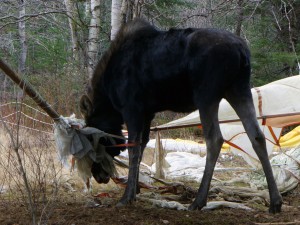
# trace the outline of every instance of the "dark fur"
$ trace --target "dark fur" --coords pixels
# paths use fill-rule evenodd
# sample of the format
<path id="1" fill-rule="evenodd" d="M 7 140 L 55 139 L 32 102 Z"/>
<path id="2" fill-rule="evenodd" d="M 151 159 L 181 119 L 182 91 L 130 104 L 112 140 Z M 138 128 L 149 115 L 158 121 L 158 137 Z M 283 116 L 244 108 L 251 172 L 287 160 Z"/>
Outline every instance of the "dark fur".
<path id="1" fill-rule="evenodd" d="M 121 134 L 121 127 L 124 122 L 127 126 L 129 134 L 129 142 L 140 143 L 135 147 L 129 148 L 129 155 L 130 165 L 128 185 L 123 196 L 118 205 L 125 205 L 135 200 L 139 166 L 143 151 L 149 139 L 150 124 L 156 112 L 167 110 L 179 112 L 190 112 L 199 109 L 208 151 L 205 171 L 198 195 L 189 209 L 199 209 L 206 205 L 207 195 L 215 164 L 218 157 L 223 140 L 219 127 L 217 118 L 219 102 L 223 97 L 232 105 L 241 119 L 248 135 L 262 163 L 268 182 L 271 200 L 270 212 L 280 212 L 282 201 L 275 183 L 266 150 L 265 140 L 256 120 L 250 87 L 250 53 L 244 41 L 240 38 L 228 32 L 214 29 L 172 29 L 168 31 L 161 31 L 140 20 L 135 20 L 122 28 L 117 38 L 99 62 L 89 87 L 88 96 L 82 96 L 81 107 L 85 115 L 87 125 L 95 127 L 112 134 Z M 113 156 L 119 154 L 120 150 L 108 148 L 107 152 Z"/>

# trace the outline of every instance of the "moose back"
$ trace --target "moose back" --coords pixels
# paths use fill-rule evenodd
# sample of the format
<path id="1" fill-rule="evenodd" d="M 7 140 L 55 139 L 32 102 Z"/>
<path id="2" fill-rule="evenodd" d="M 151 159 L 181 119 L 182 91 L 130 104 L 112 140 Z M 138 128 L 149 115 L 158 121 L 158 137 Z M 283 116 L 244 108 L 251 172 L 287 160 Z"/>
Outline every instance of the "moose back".
<path id="1" fill-rule="evenodd" d="M 117 206 L 123 206 L 134 201 L 139 190 L 137 183 L 140 163 L 144 149 L 149 139 L 150 125 L 155 113 L 164 110 L 171 110 L 177 112 L 190 112 L 197 109 L 199 110 L 203 131 L 207 146 L 207 157 L 204 175 L 196 198 L 189 208 L 191 210 L 200 209 L 206 205 L 208 192 L 214 169 L 223 141 L 218 122 L 218 109 L 221 99 L 225 98 L 232 106 L 240 118 L 256 152 L 261 162 L 267 179 L 270 196 L 270 213 L 276 213 L 281 211 L 282 199 L 275 182 L 266 149 L 265 139 L 258 125 L 250 89 L 250 53 L 246 44 L 241 38 L 229 32 L 213 29 L 171 29 L 167 31 L 160 31 L 142 20 L 138 19 L 126 24 L 121 28 L 116 38 L 99 62 L 91 79 L 86 94 L 82 96 L 80 103 L 81 110 L 85 118 L 87 126 L 95 127 L 108 133 L 121 135 L 122 124 L 126 124 L 128 131 L 128 141 L 132 146 L 128 148 L 129 154 L 129 172 L 127 186 L 123 195 Z M 110 175 L 100 163 L 94 163 L 92 167 L 93 176 L 99 182 L 107 182 Z M 113 157 L 119 154 L 122 149 L 110 146 L 106 148 L 106 152 Z M 113 145 L 106 140 L 105 146 Z M 116 139 L 117 144 L 123 142 Z"/>

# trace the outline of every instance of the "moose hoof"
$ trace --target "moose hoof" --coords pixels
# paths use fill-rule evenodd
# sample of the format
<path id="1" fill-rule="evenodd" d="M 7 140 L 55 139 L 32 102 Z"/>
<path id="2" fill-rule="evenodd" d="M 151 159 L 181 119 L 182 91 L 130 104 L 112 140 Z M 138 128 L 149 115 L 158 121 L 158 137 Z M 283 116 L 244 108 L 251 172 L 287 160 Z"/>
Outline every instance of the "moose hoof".
<path id="1" fill-rule="evenodd" d="M 123 199 L 121 199 L 116 205 L 116 207 L 122 207 L 132 204 L 133 200 Z"/>
<path id="2" fill-rule="evenodd" d="M 129 203 L 127 203 L 120 201 L 116 204 L 117 209 L 118 208 L 120 208 L 125 206 Z"/>
<path id="3" fill-rule="evenodd" d="M 201 210 L 205 205 L 206 207 L 207 201 L 204 197 L 204 199 L 200 197 L 196 198 L 188 208 L 188 210 L 192 211 L 193 210 Z"/>
<path id="4" fill-rule="evenodd" d="M 200 206 L 195 202 L 193 202 L 188 208 L 189 211 L 201 210 L 203 207 L 204 206 Z"/>
<path id="5" fill-rule="evenodd" d="M 271 204 L 269 208 L 269 213 L 276 214 L 276 213 L 280 213 L 281 211 L 282 202 L 280 202 L 276 204 Z"/>

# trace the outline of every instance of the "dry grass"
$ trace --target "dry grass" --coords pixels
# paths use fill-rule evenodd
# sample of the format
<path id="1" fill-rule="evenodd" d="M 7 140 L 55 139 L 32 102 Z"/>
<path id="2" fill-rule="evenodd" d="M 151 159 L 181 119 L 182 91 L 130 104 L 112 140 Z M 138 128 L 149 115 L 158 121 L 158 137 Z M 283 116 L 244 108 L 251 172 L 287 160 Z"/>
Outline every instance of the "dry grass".
<path id="1" fill-rule="evenodd" d="M 82 186 L 76 187 L 79 182 L 79 178 L 75 176 L 71 178 L 70 173 L 59 161 L 56 154 L 55 145 L 52 136 L 21 129 L 17 132 L 16 130 L 6 129 L 3 126 L 0 130 L 0 191 L 1 189 L 0 200 L 12 204 L 17 203 L 26 207 L 29 214 L 32 213 L 31 210 L 32 204 L 35 211 L 35 213 L 43 217 L 45 213 L 49 214 L 52 205 L 56 202 L 60 195 L 61 190 L 74 191 L 77 189 L 82 189 Z M 32 202 L 29 202 L 28 192 L 31 194 Z M 19 161 L 16 152 L 16 143 L 18 143 L 17 151 L 19 155 Z M 26 182 L 24 180 L 24 173 L 29 186 L 26 186 Z M 11 133 L 14 140 L 12 141 L 9 133 Z"/>
<path id="2" fill-rule="evenodd" d="M 36 210 L 36 222 L 40 224 L 100 224 L 109 222 L 111 224 L 162 224 L 166 222 L 170 224 L 218 224 L 222 220 L 222 224 L 253 224 L 253 222 L 291 222 L 300 217 L 299 210 L 299 188 L 283 198 L 288 208 L 284 208 L 284 213 L 274 216 L 270 216 L 266 213 L 267 208 L 260 204 L 263 208 L 248 212 L 237 210 L 223 209 L 212 212 L 186 212 L 162 209 L 156 209 L 148 203 L 140 201 L 136 204 L 120 209 L 114 207 L 123 192 L 122 188 L 111 182 L 106 185 L 101 185 L 97 184 L 93 180 L 93 193 L 83 193 L 84 184 L 76 172 L 70 175 L 70 170 L 64 167 L 58 160 L 53 136 L 40 133 L 36 133 L 21 129 L 19 133 L 19 138 L 20 142 L 19 151 L 22 163 L 28 179 L 32 193 L 33 202 Z M 0 224 L 32 224 L 30 210 L 28 206 L 28 197 L 20 171 L 20 167 L 9 136 L 7 132 L 0 126 Z M 154 150 L 146 149 L 144 157 L 144 161 L 150 166 L 153 162 L 153 158 Z M 100 192 L 107 192 L 112 197 L 107 199 L 105 204 L 103 204 L 103 199 L 92 197 Z M 237 175 L 236 173 L 220 174 L 216 173 L 215 176 L 219 179 L 226 179 Z M 232 161 L 221 161 L 222 164 L 229 166 L 238 166 L 241 162 L 235 159 Z M 127 170 L 118 168 L 119 175 L 125 175 Z M 100 206 L 96 207 L 92 204 L 100 200 Z M 236 218 L 240 218 L 240 223 L 236 223 Z M 17 132 L 13 129 L 14 136 Z M 193 183 L 188 185 L 192 185 L 199 186 Z M 147 192 L 147 190 L 142 190 L 142 192 Z"/>
<path id="3" fill-rule="evenodd" d="M 10 128 L 8 132 L 3 126 L 0 126 L 0 202 L 4 203 L 11 206 L 15 205 L 17 207 L 22 206 L 26 208 L 25 212 L 27 213 L 26 217 L 30 217 L 30 210 L 27 190 L 23 180 L 18 159 L 9 133 L 10 131 L 15 139 L 17 134 L 19 145 L 18 150 L 25 173 L 28 180 L 34 206 L 36 210 L 37 221 L 45 221 L 49 216 L 58 203 L 61 204 L 72 202 L 79 202 L 85 205 L 93 196 L 99 192 L 109 192 L 113 191 L 122 193 L 122 191 L 115 183 L 111 182 L 106 185 L 98 185 L 94 180 L 92 181 L 93 193 L 89 193 L 85 192 L 85 186 L 83 181 L 78 175 L 76 171 L 71 173 L 70 167 L 62 165 L 57 156 L 55 143 L 52 135 L 45 134 L 21 129 L 18 132 Z M 118 168 L 119 175 L 124 175 L 128 172 L 124 169 Z"/>

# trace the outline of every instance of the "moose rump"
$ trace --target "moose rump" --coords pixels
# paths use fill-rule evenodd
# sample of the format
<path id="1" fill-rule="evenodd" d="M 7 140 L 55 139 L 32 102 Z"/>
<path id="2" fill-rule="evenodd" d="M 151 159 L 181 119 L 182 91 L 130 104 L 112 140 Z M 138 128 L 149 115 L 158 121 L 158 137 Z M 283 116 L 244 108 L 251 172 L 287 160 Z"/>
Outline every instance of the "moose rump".
<path id="1" fill-rule="evenodd" d="M 129 155 L 129 167 L 128 184 L 118 206 L 125 205 L 133 201 L 139 191 L 137 185 L 139 166 L 144 148 L 149 140 L 150 124 L 156 112 L 167 110 L 178 112 L 190 112 L 198 108 L 203 127 L 203 131 L 207 146 L 207 158 L 204 175 L 196 198 L 189 209 L 200 209 L 206 205 L 208 192 L 214 169 L 223 141 L 218 122 L 218 109 L 221 99 L 225 98 L 233 107 L 242 121 L 246 131 L 261 162 L 267 178 L 271 201 L 270 212 L 276 213 L 280 211 L 282 202 L 281 197 L 277 189 L 267 154 L 265 140 L 257 122 L 250 89 L 250 53 L 244 41 L 233 34 L 225 31 L 213 29 L 171 29 L 167 31 L 161 31 L 141 20 L 137 19 L 125 25 L 119 32 L 116 39 L 98 63 L 88 88 L 87 94 L 82 97 L 80 105 L 88 126 L 95 127 L 108 133 L 121 134 L 122 123 L 126 124 L 128 131 L 128 138 L 133 147 L 128 147 Z M 119 153 L 120 149 L 106 148 L 107 153 L 114 156 Z"/>

